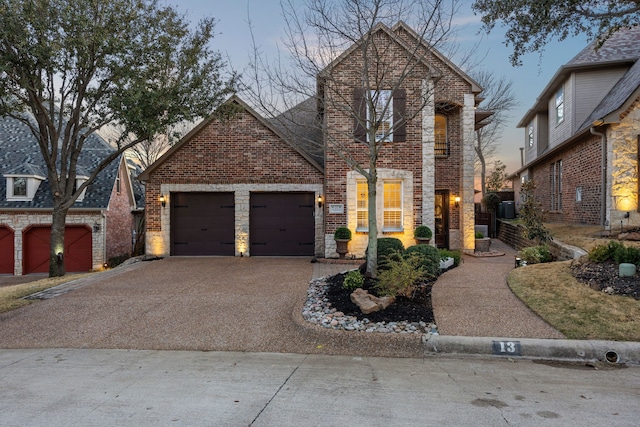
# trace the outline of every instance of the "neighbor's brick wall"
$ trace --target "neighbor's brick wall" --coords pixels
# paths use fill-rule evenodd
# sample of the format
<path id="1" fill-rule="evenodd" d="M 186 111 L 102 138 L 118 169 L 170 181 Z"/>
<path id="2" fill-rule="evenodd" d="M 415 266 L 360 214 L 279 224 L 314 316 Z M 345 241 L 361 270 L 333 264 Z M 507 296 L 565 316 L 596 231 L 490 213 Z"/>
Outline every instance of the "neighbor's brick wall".
<path id="1" fill-rule="evenodd" d="M 600 224 L 600 209 L 602 197 L 601 168 L 601 150 L 600 137 L 593 135 L 589 135 L 567 148 L 559 152 L 544 162 L 534 167 L 532 175 L 536 185 L 536 197 L 541 206 L 546 212 L 546 220 L 550 222 L 587 224 Z M 551 210 L 551 165 L 562 159 L 562 210 Z M 582 199 L 581 203 L 576 201 L 576 187 L 581 187 Z"/>
<path id="2" fill-rule="evenodd" d="M 108 208 L 106 214 L 106 256 L 107 260 L 113 257 L 124 255 L 130 255 L 132 251 L 132 231 L 134 226 L 133 217 L 131 210 L 133 203 L 130 197 L 130 194 L 126 187 L 127 179 L 124 175 L 126 172 L 126 164 L 122 162 L 119 169 L 119 175 L 120 185 L 116 182 L 113 187 Z"/>

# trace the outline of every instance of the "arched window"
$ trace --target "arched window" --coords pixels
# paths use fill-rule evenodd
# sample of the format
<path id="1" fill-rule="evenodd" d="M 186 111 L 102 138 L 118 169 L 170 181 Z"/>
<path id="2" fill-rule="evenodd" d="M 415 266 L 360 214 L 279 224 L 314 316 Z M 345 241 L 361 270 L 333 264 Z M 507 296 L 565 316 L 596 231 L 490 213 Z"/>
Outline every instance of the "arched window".
<path id="1" fill-rule="evenodd" d="M 434 133 L 435 139 L 435 156 L 445 157 L 449 155 L 449 148 L 447 130 L 447 117 L 442 114 L 435 114 L 435 129 Z"/>

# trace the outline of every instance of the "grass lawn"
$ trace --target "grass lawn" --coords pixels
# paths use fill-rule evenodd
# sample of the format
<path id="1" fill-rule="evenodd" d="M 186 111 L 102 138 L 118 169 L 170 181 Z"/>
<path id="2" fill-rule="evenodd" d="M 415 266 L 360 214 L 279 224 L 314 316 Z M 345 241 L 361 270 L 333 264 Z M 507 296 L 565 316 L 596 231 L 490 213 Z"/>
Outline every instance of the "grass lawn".
<path id="1" fill-rule="evenodd" d="M 0 313 L 2 313 L 27 305 L 33 302 L 22 298 L 27 296 L 64 283 L 94 274 L 95 273 L 84 273 L 82 274 L 68 274 L 62 277 L 50 278 L 46 278 L 27 283 L 3 287 L 0 288 Z"/>
<path id="2" fill-rule="evenodd" d="M 551 325 L 571 339 L 591 339 L 633 341 L 640 341 L 640 301 L 627 297 L 606 294 L 592 289 L 576 280 L 572 275 L 569 267 L 571 261 L 531 265 L 513 270 L 508 277 L 508 283 L 513 292 L 529 307 Z M 600 227 L 586 226 L 572 226 L 548 224 L 554 238 L 568 244 L 580 247 L 588 251 L 597 245 L 607 243 L 612 238 L 599 236 Z M 637 246 L 640 242 L 624 242 L 624 244 Z"/>

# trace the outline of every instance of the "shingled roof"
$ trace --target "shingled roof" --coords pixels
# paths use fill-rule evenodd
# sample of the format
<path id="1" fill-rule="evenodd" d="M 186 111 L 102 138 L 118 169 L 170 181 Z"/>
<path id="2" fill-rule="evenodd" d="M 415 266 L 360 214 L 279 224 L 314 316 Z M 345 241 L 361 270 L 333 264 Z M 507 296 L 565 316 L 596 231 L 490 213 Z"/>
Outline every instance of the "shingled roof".
<path id="1" fill-rule="evenodd" d="M 6 208 L 17 209 L 51 209 L 53 199 L 47 180 L 47 168 L 39 148 L 37 140 L 27 125 L 14 118 L 5 117 L 0 119 L 0 209 Z M 108 205 L 120 162 L 120 157 L 105 168 L 87 188 L 84 199 L 75 203 L 72 209 L 106 209 Z M 32 201 L 6 201 L 7 179 L 3 176 L 8 174 L 39 176 L 46 179 L 40 185 Z M 114 151 L 103 139 L 96 134 L 92 134 L 87 140 L 78 161 L 78 175 L 86 175 L 96 167 L 102 159 Z"/>

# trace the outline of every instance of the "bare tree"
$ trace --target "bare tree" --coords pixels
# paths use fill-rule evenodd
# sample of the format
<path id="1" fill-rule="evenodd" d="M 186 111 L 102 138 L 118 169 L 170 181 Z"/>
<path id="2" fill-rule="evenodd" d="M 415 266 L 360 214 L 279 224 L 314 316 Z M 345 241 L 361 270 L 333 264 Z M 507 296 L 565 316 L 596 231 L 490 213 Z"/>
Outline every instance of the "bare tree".
<path id="1" fill-rule="evenodd" d="M 290 55 L 272 62 L 265 60 L 256 44 L 251 70 L 251 87 L 245 92 L 249 99 L 265 115 L 274 116 L 289 135 L 305 144 L 323 144 L 327 156 L 337 157 L 366 179 L 368 190 L 368 233 L 367 274 L 375 277 L 377 268 L 377 241 L 378 233 L 376 203 L 377 166 L 380 153 L 386 142 L 403 140 L 407 127 L 428 105 L 433 105 L 433 80 L 437 78 L 433 69 L 426 64 L 433 63 L 436 47 L 446 44 L 451 33 L 451 19 L 458 7 L 456 0 L 306 0 L 304 10 L 290 0 L 286 0 L 281 4 L 286 23 L 283 43 Z M 405 99 L 402 105 L 396 103 L 398 99 Z M 314 118 L 301 122 L 300 117 Z"/>
<path id="2" fill-rule="evenodd" d="M 498 78 L 494 72 L 483 70 L 471 74 L 483 88 L 483 95 L 485 99 L 478 107 L 493 113 L 486 120 L 487 124 L 476 131 L 475 149 L 477 164 L 480 173 L 482 198 L 486 195 L 487 167 L 487 163 L 496 153 L 498 140 L 501 136 L 507 121 L 510 113 L 518 103 L 513 88 L 512 81 L 503 76 Z"/>

